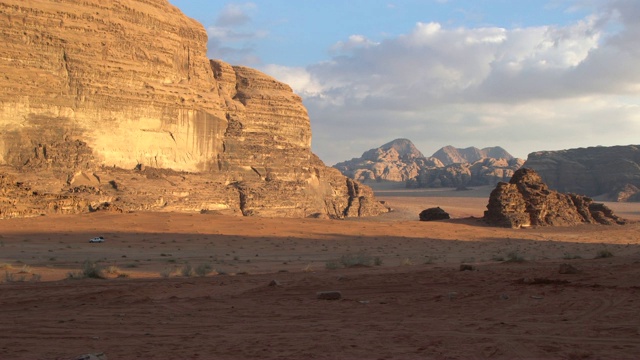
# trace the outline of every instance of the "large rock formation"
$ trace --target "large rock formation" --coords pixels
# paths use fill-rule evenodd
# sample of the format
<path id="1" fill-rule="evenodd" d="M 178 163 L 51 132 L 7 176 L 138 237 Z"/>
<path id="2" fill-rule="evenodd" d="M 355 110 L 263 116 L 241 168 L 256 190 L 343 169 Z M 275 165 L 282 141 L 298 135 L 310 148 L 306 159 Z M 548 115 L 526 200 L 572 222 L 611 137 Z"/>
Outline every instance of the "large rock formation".
<path id="1" fill-rule="evenodd" d="M 396 139 L 377 148 L 371 149 L 363 153 L 361 157 L 342 162 L 333 166 L 346 176 L 359 181 L 388 181 L 403 182 L 408 180 L 417 176 L 420 169 L 426 167 L 443 167 L 442 163 L 436 159 L 432 158 L 425 158 L 423 154 L 418 150 L 410 140 L 406 139 Z"/>
<path id="2" fill-rule="evenodd" d="M 445 146 L 434 153 L 432 156 L 440 160 L 444 165 L 448 165 L 462 163 L 474 163 L 485 158 L 512 160 L 513 156 L 505 150 L 499 146 L 480 149 L 475 147 L 461 148 L 456 148 L 452 146 Z"/>
<path id="3" fill-rule="evenodd" d="M 514 174 L 509 183 L 500 182 L 492 192 L 484 216 L 484 220 L 493 225 L 516 228 L 531 226 L 566 226 L 584 223 L 617 224 L 625 224 L 624 220 L 615 216 L 611 210 L 602 204 L 594 203 L 592 199 L 584 196 L 573 194 L 565 194 L 550 190 L 534 170 L 526 168 L 521 168 Z"/>
<path id="4" fill-rule="evenodd" d="M 514 158 L 509 160 L 505 159 L 485 158 L 471 163 L 462 163 L 452 164 L 442 167 L 422 167 L 419 171 L 417 176 L 407 181 L 405 186 L 413 188 L 423 188 L 458 187 L 494 185 L 500 182 L 508 181 L 513 175 L 523 164 L 525 160 Z"/>
<path id="5" fill-rule="evenodd" d="M 524 166 L 531 168 L 537 171 L 550 188 L 563 192 L 572 192 L 584 194 L 588 196 L 602 196 L 608 200 L 619 201 L 640 201 L 640 159 L 640 146 L 636 145 L 627 146 L 595 147 L 573 149 L 557 151 L 543 151 L 530 153 Z"/>
<path id="6" fill-rule="evenodd" d="M 0 74 L 0 204 L 0 217 L 21 216 L 53 212 L 80 212 L 95 209 L 191 211 L 222 211 L 247 215 L 278 216 L 325 216 L 336 217 L 374 215 L 386 210 L 372 196 L 371 190 L 327 167 L 310 151 L 311 134 L 309 118 L 300 98 L 289 87 L 258 71 L 206 59 L 207 34 L 204 28 L 164 0 L 101 1 L 97 0 L 45 0 L 39 1 L 5 0 L 0 3 Z"/>
<path id="7" fill-rule="evenodd" d="M 426 157 L 407 139 L 397 139 L 380 147 L 369 150 L 363 153 L 362 157 L 339 163 L 333 166 L 341 171 L 344 175 L 362 182 L 373 181 L 386 181 L 405 182 L 407 187 L 451 187 L 493 185 L 500 181 L 508 181 L 515 171 L 522 166 L 524 160 L 513 158 L 510 154 L 500 147 L 485 148 L 481 150 L 474 147 L 463 149 L 458 149 L 448 146 L 439 150 L 431 157 Z"/>

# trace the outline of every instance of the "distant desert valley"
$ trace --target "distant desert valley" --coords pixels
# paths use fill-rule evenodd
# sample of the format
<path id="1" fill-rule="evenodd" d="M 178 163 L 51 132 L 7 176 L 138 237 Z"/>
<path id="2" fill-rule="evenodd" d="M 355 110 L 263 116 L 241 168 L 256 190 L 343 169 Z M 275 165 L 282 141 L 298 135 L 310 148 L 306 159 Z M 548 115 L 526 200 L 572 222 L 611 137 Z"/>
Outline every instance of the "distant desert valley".
<path id="1" fill-rule="evenodd" d="M 207 33 L 204 27 L 164 0 L 103 2 L 92 0 L 39 1 L 4 0 L 0 6 L 0 70 L 0 308 L 0 359 L 112 360 L 117 359 L 556 359 L 632 359 L 640 353 L 640 145 L 627 145 L 533 152 L 520 160 L 499 146 L 485 148 L 448 146 L 427 157 L 408 139 L 397 139 L 363 152 L 363 156 L 328 166 L 311 151 L 311 121 L 300 97 L 287 85 L 254 69 L 206 58 Z"/>

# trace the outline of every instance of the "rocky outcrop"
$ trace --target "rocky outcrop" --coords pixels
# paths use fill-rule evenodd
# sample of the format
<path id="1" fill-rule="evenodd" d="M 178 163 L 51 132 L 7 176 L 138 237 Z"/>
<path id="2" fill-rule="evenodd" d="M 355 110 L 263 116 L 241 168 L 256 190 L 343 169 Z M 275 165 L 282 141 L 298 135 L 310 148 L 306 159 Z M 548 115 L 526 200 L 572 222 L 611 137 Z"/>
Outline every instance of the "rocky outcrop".
<path id="1" fill-rule="evenodd" d="M 333 166 L 347 176 L 362 182 L 373 181 L 388 181 L 405 182 L 407 187 L 413 188 L 420 187 L 436 188 L 441 187 L 455 187 L 493 185 L 500 181 L 507 181 L 512 176 L 514 171 L 521 167 L 524 161 L 513 157 L 503 149 L 499 147 L 486 148 L 481 150 L 474 147 L 463 149 L 458 149 L 448 146 L 441 149 L 431 157 L 426 157 L 407 139 L 397 139 L 378 148 L 371 149 L 363 153 L 362 157 L 339 163 Z"/>
<path id="2" fill-rule="evenodd" d="M 54 212 L 78 212 L 102 209 L 165 211 L 212 211 L 248 215 L 301 217 L 308 216 L 342 217 L 374 215 L 387 210 L 373 198 L 370 189 L 325 166 L 310 150 L 311 134 L 309 118 L 300 98 L 287 85 L 252 69 L 209 60 L 206 56 L 207 35 L 204 28 L 164 0 L 101 1 L 97 0 L 58 0 L 31 2 L 8 0 L 0 3 L 0 74 L 0 171 L 4 177 L 0 203 L 0 217 L 26 216 Z"/>
<path id="3" fill-rule="evenodd" d="M 509 183 L 500 182 L 492 192 L 484 216 L 484 220 L 492 225 L 516 228 L 532 226 L 567 226 L 585 223 L 597 224 L 625 224 L 624 220 L 614 215 L 612 211 L 603 204 L 594 203 L 592 199 L 581 195 L 560 193 L 549 189 L 534 169 L 522 168 L 514 174 Z"/>
<path id="4" fill-rule="evenodd" d="M 524 166 L 531 168 L 537 171 L 550 188 L 563 192 L 574 192 L 593 197 L 600 196 L 607 200 L 618 201 L 640 201 L 640 194 L 637 189 L 640 188 L 640 146 L 635 145 L 628 146 L 594 147 L 573 149 L 557 151 L 543 151 L 530 153 Z"/>
<path id="5" fill-rule="evenodd" d="M 443 167 L 425 167 L 421 168 L 417 176 L 407 181 L 406 186 L 412 188 L 432 188 L 449 187 L 464 188 L 470 186 L 476 186 L 493 185 L 499 182 L 507 181 L 513 176 L 514 172 L 520 168 L 524 162 L 522 159 L 514 158 L 510 160 L 502 159 L 485 158 L 472 163 L 463 163 L 453 164 Z"/>
<path id="6" fill-rule="evenodd" d="M 461 148 L 456 148 L 452 146 L 445 146 L 434 153 L 432 156 L 438 159 L 445 165 L 464 163 L 474 163 L 485 158 L 512 160 L 513 156 L 499 146 L 480 149 L 475 147 Z"/>
<path id="7" fill-rule="evenodd" d="M 418 150 L 410 140 L 406 139 L 396 139 L 377 148 L 371 149 L 367 151 L 359 158 L 355 158 L 337 164 L 333 166 L 346 176 L 359 181 L 388 181 L 403 182 L 408 180 L 417 176 L 420 169 L 426 167 L 441 167 L 444 165 L 436 159 L 432 158 L 425 158 L 423 154 Z"/>
<path id="8" fill-rule="evenodd" d="M 422 211 L 419 215 L 419 220 L 422 221 L 432 221 L 445 220 L 450 219 L 450 215 L 446 211 L 439 207 L 434 207 L 436 208 L 429 208 Z"/>

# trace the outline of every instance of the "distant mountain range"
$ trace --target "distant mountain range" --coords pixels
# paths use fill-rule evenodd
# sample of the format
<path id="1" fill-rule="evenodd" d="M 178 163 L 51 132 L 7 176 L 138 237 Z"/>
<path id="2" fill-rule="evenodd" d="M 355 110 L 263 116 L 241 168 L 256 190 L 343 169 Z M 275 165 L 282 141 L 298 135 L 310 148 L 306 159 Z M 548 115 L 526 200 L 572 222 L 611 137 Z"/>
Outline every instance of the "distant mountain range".
<path id="1" fill-rule="evenodd" d="M 360 157 L 333 165 L 346 176 L 362 182 L 385 181 L 404 182 L 407 187 L 456 187 L 493 185 L 501 181 L 508 182 L 516 170 L 522 167 L 531 168 L 537 172 L 550 189 L 566 193 L 573 193 L 613 201 L 640 201 L 640 145 L 616 146 L 606 147 L 602 146 L 554 151 L 540 151 L 529 154 L 527 160 L 515 158 L 504 149 L 497 146 L 480 149 L 472 147 L 462 149 L 451 146 L 444 146 L 429 157 L 424 156 L 409 139 L 397 139 L 379 147 L 367 151 Z"/>
<path id="2" fill-rule="evenodd" d="M 486 158 L 512 160 L 514 157 L 505 150 L 499 146 L 480 149 L 474 147 L 470 147 L 462 149 L 451 146 L 445 146 L 437 151 L 431 156 L 440 160 L 445 165 L 449 165 L 459 163 L 472 163 Z"/>
<path id="3" fill-rule="evenodd" d="M 494 185 L 500 181 L 508 181 L 515 171 L 523 164 L 524 160 L 515 158 L 501 147 L 490 147 L 482 149 L 471 147 L 462 149 L 448 146 L 442 148 L 429 157 L 425 157 L 409 139 L 396 139 L 377 148 L 371 149 L 363 153 L 361 157 L 339 163 L 333 166 L 341 171 L 344 175 L 362 182 L 377 181 L 384 181 L 405 182 L 408 187 L 457 187 L 487 185 Z"/>

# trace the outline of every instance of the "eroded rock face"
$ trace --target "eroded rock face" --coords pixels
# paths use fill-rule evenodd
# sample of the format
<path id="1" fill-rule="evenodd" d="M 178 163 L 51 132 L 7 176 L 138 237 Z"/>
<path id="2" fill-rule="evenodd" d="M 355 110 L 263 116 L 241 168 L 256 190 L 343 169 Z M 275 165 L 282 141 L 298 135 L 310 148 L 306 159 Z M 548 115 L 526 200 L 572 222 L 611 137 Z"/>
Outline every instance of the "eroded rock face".
<path id="1" fill-rule="evenodd" d="M 594 147 L 573 149 L 557 151 L 542 151 L 529 154 L 525 166 L 536 170 L 548 185 L 552 189 L 563 192 L 574 192 L 594 197 L 601 196 L 613 201 L 640 201 L 640 195 L 637 190 L 640 186 L 640 146 L 635 145 L 628 146 Z"/>
<path id="2" fill-rule="evenodd" d="M 521 168 L 514 174 L 509 183 L 500 182 L 492 192 L 484 216 L 484 220 L 493 225 L 516 228 L 532 226 L 567 226 L 585 223 L 600 224 L 625 224 L 624 220 L 614 215 L 612 211 L 602 204 L 594 203 L 592 199 L 581 195 L 560 193 L 549 189 L 538 174 L 533 169 Z"/>
<path id="3" fill-rule="evenodd" d="M 56 166 L 67 164 L 88 168 L 96 164 L 130 169 L 139 163 L 160 168 L 170 168 L 183 171 L 205 171 L 214 168 L 217 155 L 222 152 L 222 141 L 227 121 L 224 115 L 224 102 L 218 91 L 206 54 L 207 35 L 203 27 L 163 0 L 117 2 L 92 0 L 39 1 L 6 0 L 0 3 L 0 35 L 3 45 L 0 51 L 0 121 L 0 163 L 20 167 L 44 162 Z M 82 156 L 54 157 L 66 153 L 69 148 Z"/>
<path id="4" fill-rule="evenodd" d="M 441 167 L 443 166 L 437 159 L 427 158 L 418 150 L 410 140 L 406 139 L 396 139 L 377 148 L 371 149 L 363 153 L 361 157 L 342 162 L 334 165 L 344 175 L 359 181 L 388 181 L 403 182 L 416 176 L 421 168 L 429 166 Z"/>
<path id="5" fill-rule="evenodd" d="M 474 147 L 459 149 L 449 146 L 442 148 L 430 157 L 425 157 L 409 139 L 397 139 L 380 147 L 366 151 L 360 158 L 356 158 L 333 165 L 345 175 L 362 182 L 375 181 L 384 181 L 405 182 L 406 186 L 411 188 L 422 187 L 431 188 L 493 185 L 500 181 L 508 181 L 515 171 L 525 162 L 521 159 L 513 158 L 510 154 L 500 147 L 495 147 L 480 149 Z"/>
<path id="6" fill-rule="evenodd" d="M 480 149 L 475 147 L 461 148 L 456 148 L 452 146 L 445 146 L 434 153 L 432 156 L 438 159 L 445 165 L 464 163 L 473 163 L 486 158 L 511 160 L 515 157 L 499 146 Z"/>
<path id="7" fill-rule="evenodd" d="M 75 212 L 103 209 L 166 211 L 212 211 L 248 215 L 302 217 L 317 214 L 332 217 L 375 215 L 387 210 L 373 198 L 370 189 L 342 176 L 335 170 L 327 168 L 310 150 L 311 134 L 309 118 L 300 98 L 285 84 L 255 70 L 210 60 L 206 56 L 207 35 L 204 28 L 164 0 L 111 1 L 87 0 L 37 1 L 8 0 L 0 3 L 0 74 L 0 174 L 4 174 L 0 217 L 26 216 L 52 212 L 52 202 L 65 200 L 74 204 L 60 207 Z"/>
<path id="8" fill-rule="evenodd" d="M 493 185 L 499 182 L 508 181 L 513 175 L 523 164 L 525 160 L 514 158 L 509 160 L 505 159 L 485 158 L 472 163 L 462 163 L 452 164 L 442 167 L 425 167 L 421 168 L 417 176 L 407 181 L 405 186 L 413 188 L 465 187 L 470 186 L 476 186 Z"/>

